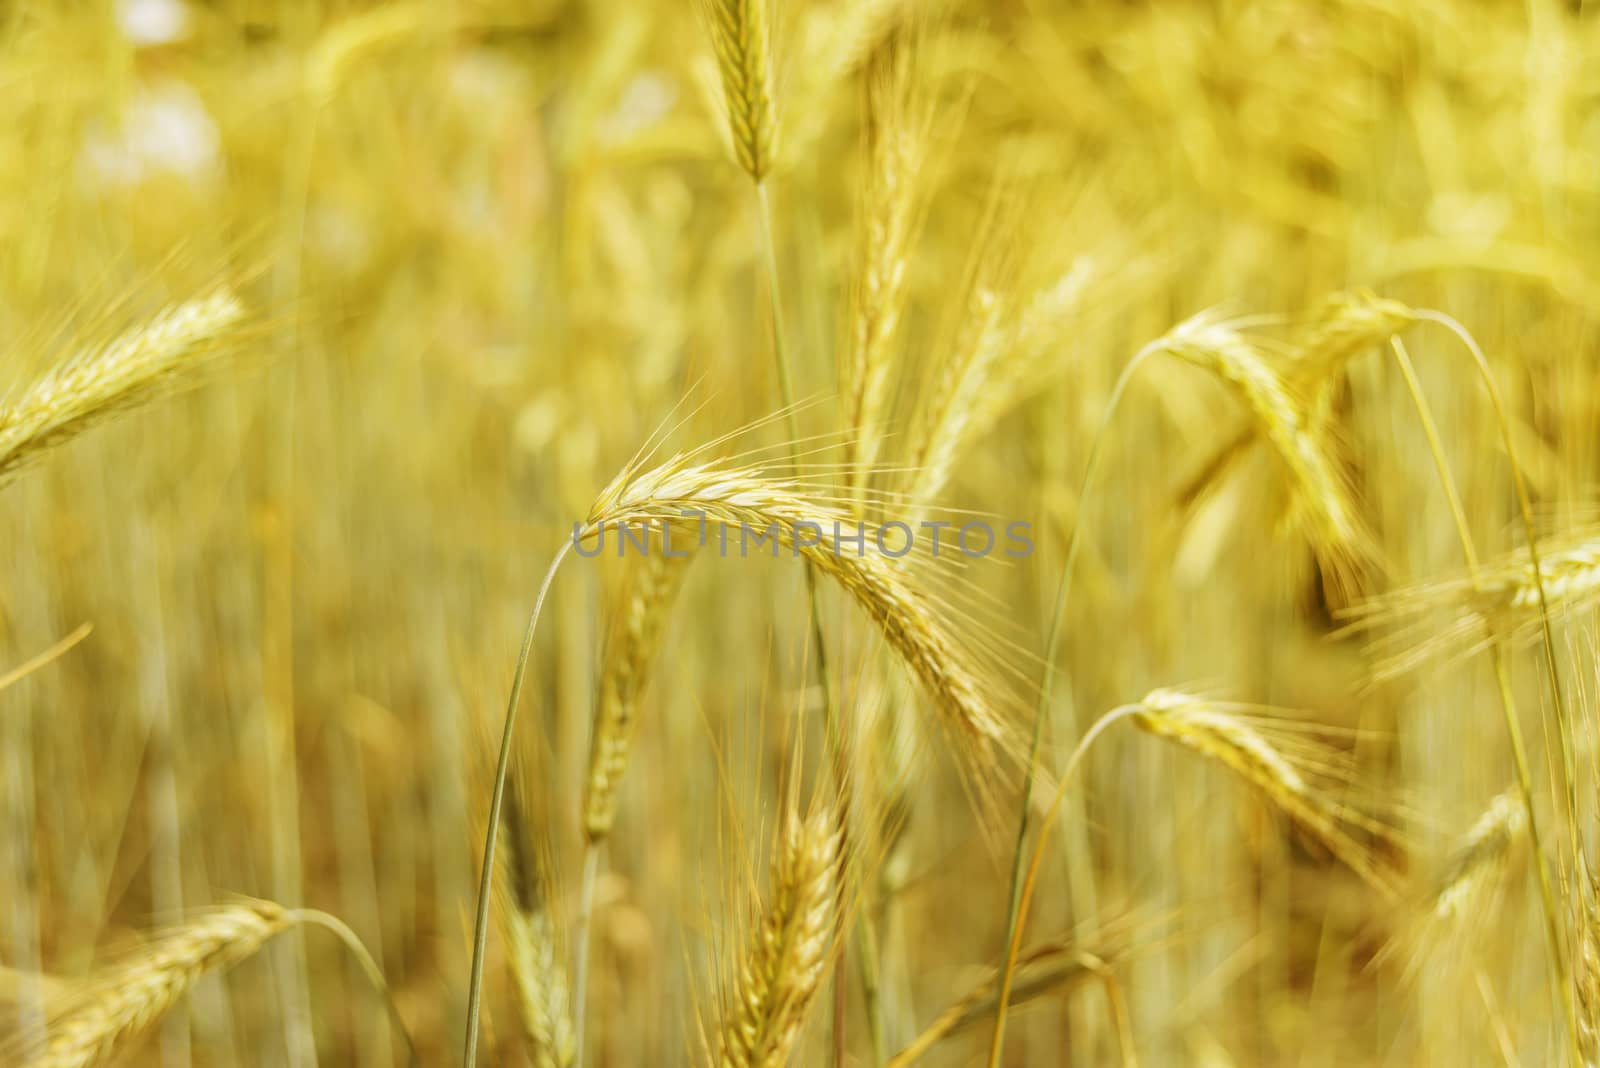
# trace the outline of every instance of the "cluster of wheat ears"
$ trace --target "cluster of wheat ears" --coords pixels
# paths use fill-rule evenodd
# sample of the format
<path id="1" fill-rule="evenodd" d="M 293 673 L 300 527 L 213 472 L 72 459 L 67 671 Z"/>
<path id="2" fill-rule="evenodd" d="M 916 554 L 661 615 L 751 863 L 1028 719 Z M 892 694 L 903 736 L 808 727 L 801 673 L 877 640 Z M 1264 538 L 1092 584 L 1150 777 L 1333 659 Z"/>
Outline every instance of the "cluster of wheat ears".
<path id="1" fill-rule="evenodd" d="M 269 221 L 217 257 L 263 264 L 174 292 L 206 254 L 191 244 L 127 297 L 25 332 L 29 302 L 58 307 L 71 213 L 0 210 L 19 293 L 0 319 L 35 350 L 0 393 L 0 492 L 16 592 L 0 605 L 0 696 L 0 899 L 0 1061 L 37 1067 L 258 1060 L 271 1033 L 288 1063 L 353 1063 L 720 1064 L 1600 1063 L 1600 654 L 1589 630 L 1600 602 L 1596 429 L 1600 284 L 1587 273 L 1600 210 L 1600 20 L 1542 1 L 1491 16 L 1272 3 L 1050 13 L 1033 7 L 702 0 L 692 12 L 642 13 L 604 3 L 484 5 L 477 15 L 388 3 L 330 19 L 199 11 L 179 2 L 125 4 L 90 25 L 24 5 L 6 39 L 39 158 L 57 160 L 45 61 L 194 18 L 204 39 L 297 56 L 243 88 L 293 115 L 280 137 L 248 105 L 222 138 L 240 188 L 285 158 Z M 798 529 L 1027 519 L 1037 553 L 1009 561 L 800 538 Z M 163 196 L 220 218 L 226 192 L 128 173 L 144 142 L 65 121 L 95 149 L 71 155 L 82 190 L 135 181 L 106 217 Z M 363 182 L 417 153 L 472 157 L 480 133 L 492 154 L 459 197 L 448 165 L 365 195 Z M 720 551 L 706 529 L 778 531 L 769 564 Z M 542 97 L 499 67 L 450 64 L 499 47 L 563 90 Z M 549 141 L 523 140 L 506 84 L 548 104 Z M 138 522 L 114 524 L 119 463 L 148 475 Z M 191 153 L 180 94 L 140 136 Z M 227 710 L 192 737 L 174 697 L 216 692 Z M 136 726 L 99 726 L 117 681 L 137 681 Z M 100 926 L 156 911 L 167 921 L 106 951 Z M 92 576 L 125 550 L 130 586 L 95 598 Z M 519 654 L 504 656 L 509 604 L 533 594 Z M 394 70 L 467 97 L 449 106 L 395 87 Z M 46 699 L 73 703 L 68 749 L 53 747 Z M 260 574 L 209 559 L 237 542 L 259 553 Z M 514 322 L 556 355 L 508 357 Z M 1422 223 L 1388 207 L 1428 189 Z M 519 493 L 538 501 L 541 528 L 518 526 Z M 606 530 L 648 530 L 631 556 Z M 181 43 L 147 64 L 187 70 Z"/>

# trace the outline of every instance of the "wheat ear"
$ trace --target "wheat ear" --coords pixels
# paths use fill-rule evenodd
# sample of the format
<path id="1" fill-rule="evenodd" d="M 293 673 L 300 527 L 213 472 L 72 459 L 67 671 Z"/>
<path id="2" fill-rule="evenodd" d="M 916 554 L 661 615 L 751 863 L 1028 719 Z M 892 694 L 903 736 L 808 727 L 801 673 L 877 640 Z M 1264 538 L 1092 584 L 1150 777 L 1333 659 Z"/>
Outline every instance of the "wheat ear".
<path id="1" fill-rule="evenodd" d="M 547 840 L 533 803 L 534 784 L 523 767 L 512 775 L 503 811 L 506 834 L 496 862 L 495 898 L 519 1015 L 537 1068 L 566 1068 L 575 1063 L 576 1046 L 569 985 L 560 952 L 560 939 L 550 902 L 552 881 L 544 861 Z"/>
<path id="2" fill-rule="evenodd" d="M 621 619 L 602 657 L 602 673 L 598 689 L 583 814 L 584 833 L 592 844 L 610 835 L 618 805 L 618 789 L 637 727 L 638 704 L 660 641 L 663 626 L 687 566 L 687 560 L 652 550 L 638 563 L 622 601 Z"/>
<path id="3" fill-rule="evenodd" d="M 51 449 L 118 414 L 137 407 L 182 382 L 208 352 L 214 351 L 221 336 L 241 322 L 245 310 L 231 291 L 222 291 L 166 309 L 149 321 L 102 346 L 81 352 L 30 386 L 0 402 L 0 486 L 13 479 L 24 466 Z"/>
<path id="4" fill-rule="evenodd" d="M 720 1038 L 718 1062 L 724 1068 L 776 1068 L 787 1062 L 818 989 L 841 928 L 844 892 L 844 831 L 835 807 L 824 802 L 806 819 L 789 808 L 780 836 L 771 892 L 737 977 L 731 1005 Z"/>
<path id="5" fill-rule="evenodd" d="M 705 0 L 713 46 L 724 92 L 732 144 L 739 164 L 756 183 L 762 182 L 773 166 L 777 134 L 777 121 L 771 91 L 772 73 L 766 0 Z"/>
<path id="6" fill-rule="evenodd" d="M 944 620 L 935 602 L 909 582 L 902 567 L 869 549 L 861 555 L 829 549 L 827 543 L 794 536 L 801 530 L 855 529 L 857 519 L 809 492 L 796 480 L 774 476 L 760 467 L 730 467 L 715 463 L 692 464 L 678 457 L 643 473 L 624 472 L 599 497 L 586 523 L 586 536 L 609 525 L 657 522 L 695 529 L 686 514 L 723 529 L 773 531 L 779 543 L 837 582 L 864 609 L 905 664 L 920 681 L 941 714 L 941 721 L 980 751 L 972 755 L 985 762 L 1015 749 L 1012 732 L 986 682 Z"/>
<path id="7" fill-rule="evenodd" d="M 1337 857 L 1387 898 L 1398 892 L 1394 877 L 1351 837 L 1350 828 L 1360 828 L 1381 836 L 1393 836 L 1392 829 L 1333 800 L 1309 774 L 1309 768 L 1335 768 L 1339 762 L 1335 753 L 1300 755 L 1289 752 L 1284 743 L 1269 739 L 1252 708 L 1160 688 L 1148 694 L 1131 719 L 1141 729 L 1203 755 L 1230 770 L 1259 791 L 1274 806 L 1324 844 Z"/>
<path id="8" fill-rule="evenodd" d="M 298 925 L 318 925 L 333 931 L 360 962 L 366 974 L 386 1000 L 392 1019 L 404 1037 L 414 1065 L 415 1053 L 375 963 L 350 929 L 335 918 L 313 910 L 287 910 L 272 902 L 253 900 L 224 906 L 166 932 L 129 959 L 96 972 L 83 982 L 80 995 L 52 1018 L 39 1049 L 24 1055 L 27 1068 L 88 1068 L 112 1062 L 173 1008 L 203 976 L 225 969 L 254 955 L 268 940 Z"/>

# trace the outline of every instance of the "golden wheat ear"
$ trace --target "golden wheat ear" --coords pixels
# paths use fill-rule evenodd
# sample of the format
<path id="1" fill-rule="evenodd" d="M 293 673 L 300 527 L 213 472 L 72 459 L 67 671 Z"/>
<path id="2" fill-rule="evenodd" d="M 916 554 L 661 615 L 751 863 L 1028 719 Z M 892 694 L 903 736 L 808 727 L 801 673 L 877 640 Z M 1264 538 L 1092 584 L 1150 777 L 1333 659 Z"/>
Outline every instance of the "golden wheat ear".
<path id="1" fill-rule="evenodd" d="M 166 308 L 144 323 L 103 344 L 84 349 L 41 378 L 0 401 L 0 488 L 16 476 L 26 465 L 82 433 L 189 382 L 208 356 L 219 352 L 245 319 L 245 309 L 232 290 L 224 288 L 202 297 Z"/>
<path id="2" fill-rule="evenodd" d="M 700 0 L 708 24 L 724 94 L 730 138 L 737 162 L 756 183 L 762 182 L 772 169 L 777 139 L 777 119 L 772 90 L 773 81 L 767 0 Z"/>
<path id="3" fill-rule="evenodd" d="M 1221 701 L 1168 689 L 1158 689 L 1147 695 L 1131 716 L 1137 727 L 1218 763 L 1255 788 L 1264 798 L 1386 898 L 1399 896 L 1398 879 L 1390 865 L 1364 839 L 1400 845 L 1400 835 L 1387 819 L 1392 815 L 1380 804 L 1349 792 L 1354 784 L 1348 758 L 1314 735 L 1319 729 L 1308 720 L 1277 710 Z"/>
<path id="4" fill-rule="evenodd" d="M 225 970 L 255 955 L 272 938 L 297 926 L 320 926 L 336 934 L 354 956 L 381 995 L 416 1064 L 416 1054 L 376 964 L 351 930 L 335 917 L 312 910 L 290 910 L 265 900 L 246 900 L 218 908 L 158 934 L 149 945 L 77 983 L 74 994 L 51 1017 L 44 1035 L 24 1035 L 9 1049 L 7 1062 L 34 1068 L 89 1068 L 112 1063 L 145 1036 L 204 976 Z"/>
<path id="5" fill-rule="evenodd" d="M 981 671 L 967 651 L 973 640 L 960 641 L 939 601 L 912 581 L 900 561 L 876 552 L 838 552 L 794 536 L 798 530 L 855 530 L 857 518 L 832 502 L 831 489 L 776 475 L 761 466 L 736 466 L 715 462 L 694 464 L 680 456 L 648 471 L 625 472 L 599 495 L 585 525 L 591 531 L 623 524 L 685 524 L 684 515 L 693 515 L 709 528 L 731 531 L 734 539 L 747 530 L 773 532 L 782 548 L 804 559 L 831 579 L 864 610 L 901 661 L 920 682 L 956 746 L 956 753 L 975 771 L 990 772 L 1018 753 L 1019 746 L 1003 686 Z M 686 531 L 702 529 L 691 522 Z"/>
<path id="6" fill-rule="evenodd" d="M 1305 400 L 1277 367 L 1267 360 L 1255 342 L 1233 326 L 1203 314 L 1184 321 L 1155 343 L 1156 348 L 1217 377 L 1236 393 L 1251 414 L 1256 432 L 1265 440 L 1287 474 L 1293 502 L 1292 513 L 1305 530 L 1331 593 L 1341 603 L 1360 594 L 1366 575 L 1378 565 L 1375 542 L 1334 453 L 1335 441 L 1330 429 L 1311 426 Z"/>
<path id="7" fill-rule="evenodd" d="M 810 814 L 801 814 L 791 804 L 782 815 L 769 893 L 743 955 L 726 1008 L 718 1046 L 717 1063 L 725 1068 L 774 1068 L 786 1064 L 796 1044 L 839 937 L 845 910 L 845 834 L 839 811 L 831 799 L 815 803 Z"/>
<path id="8" fill-rule="evenodd" d="M 654 546 L 631 569 L 619 602 L 620 616 L 602 657 L 601 674 L 596 701 L 582 818 L 584 833 L 592 844 L 608 837 L 616 818 L 621 782 L 638 725 L 639 705 L 672 605 L 690 560 L 665 553 L 665 546 Z"/>

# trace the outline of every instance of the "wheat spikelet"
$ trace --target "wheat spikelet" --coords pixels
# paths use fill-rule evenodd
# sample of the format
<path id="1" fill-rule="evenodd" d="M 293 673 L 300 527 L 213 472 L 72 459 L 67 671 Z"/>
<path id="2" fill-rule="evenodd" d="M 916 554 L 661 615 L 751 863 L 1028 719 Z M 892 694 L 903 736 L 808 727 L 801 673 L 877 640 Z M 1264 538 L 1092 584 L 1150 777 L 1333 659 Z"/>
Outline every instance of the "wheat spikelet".
<path id="1" fill-rule="evenodd" d="M 795 536 L 803 527 L 823 532 L 857 529 L 856 518 L 807 492 L 799 481 L 771 476 L 759 467 L 729 467 L 714 463 L 693 464 L 677 456 L 654 469 L 636 474 L 626 470 L 600 495 L 587 520 L 585 536 L 609 525 L 655 522 L 695 528 L 686 513 L 743 539 L 744 531 L 768 532 L 794 555 L 802 555 L 822 573 L 832 578 L 864 609 L 902 661 L 920 681 L 941 714 L 941 721 L 968 744 L 959 747 L 962 756 L 983 762 L 1014 753 L 1016 742 L 991 683 L 976 669 L 932 600 L 910 583 L 903 568 L 874 550 L 871 535 L 861 556 Z"/>
<path id="2" fill-rule="evenodd" d="M 790 807 L 781 831 L 771 893 L 736 980 L 732 1000 L 719 1042 L 718 1063 L 725 1068 L 775 1068 L 786 1063 L 819 986 L 836 940 L 843 914 L 844 876 L 844 833 L 836 810 L 824 802 L 804 819 Z"/>
<path id="3" fill-rule="evenodd" d="M 1362 572 L 1373 558 L 1372 540 L 1331 455 L 1327 436 L 1315 433 L 1307 427 L 1305 405 L 1244 335 L 1229 325 L 1198 316 L 1180 324 L 1156 343 L 1161 350 L 1216 376 L 1235 391 L 1254 415 L 1256 424 L 1289 475 L 1297 512 L 1306 518 L 1309 536 L 1325 575 L 1341 598 L 1360 588 Z"/>
<path id="4" fill-rule="evenodd" d="M 583 811 L 584 832 L 593 843 L 609 835 L 618 806 L 618 787 L 626 766 L 633 737 L 637 727 L 638 703 L 660 640 L 661 630 L 687 565 L 687 560 L 652 550 L 639 562 L 626 593 L 621 623 L 603 655 Z"/>
<path id="5" fill-rule="evenodd" d="M 771 92 L 772 78 L 766 0 L 705 0 L 712 40 L 723 88 L 732 143 L 739 165 L 759 184 L 771 170 L 777 133 L 777 122 Z"/>
<path id="6" fill-rule="evenodd" d="M 85 985 L 83 995 L 51 1021 L 41 1049 L 26 1063 L 32 1068 L 81 1068 L 108 1063 L 170 1010 L 202 976 L 226 968 L 255 954 L 266 941 L 300 921 L 300 917 L 268 901 L 250 901 L 226 906 L 168 932 L 127 961 L 94 974 Z"/>
<path id="7" fill-rule="evenodd" d="M 230 291 L 220 290 L 211 295 L 171 307 L 144 324 L 103 346 L 81 353 L 24 390 L 0 402 L 0 487 L 15 477 L 21 468 L 42 454 L 116 414 L 142 404 L 175 384 L 226 331 L 240 323 L 245 309 Z"/>
<path id="8" fill-rule="evenodd" d="M 1315 780 L 1340 767 L 1338 754 L 1302 740 L 1268 738 L 1268 720 L 1251 714 L 1249 707 L 1220 702 L 1167 689 L 1158 689 L 1146 696 L 1131 717 L 1145 731 L 1174 742 L 1219 763 L 1257 789 L 1272 804 L 1327 847 L 1340 860 L 1386 896 L 1395 896 L 1395 878 L 1351 835 L 1351 827 L 1381 837 L 1394 837 L 1393 831 L 1381 821 L 1331 797 L 1325 783 Z"/>

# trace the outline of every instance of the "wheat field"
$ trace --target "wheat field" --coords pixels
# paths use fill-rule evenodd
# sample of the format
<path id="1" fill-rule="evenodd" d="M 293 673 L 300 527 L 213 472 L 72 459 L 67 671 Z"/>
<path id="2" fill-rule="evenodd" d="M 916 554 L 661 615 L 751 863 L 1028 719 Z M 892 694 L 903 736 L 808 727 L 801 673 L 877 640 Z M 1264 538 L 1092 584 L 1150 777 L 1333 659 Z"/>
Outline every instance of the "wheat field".
<path id="1" fill-rule="evenodd" d="M 276 1065 L 1335 1066 L 1600 1065 L 1600 20 L 1587 4 L 1271 0 L 1053 5 L 1037 0 L 465 0 L 457 4 L 292 0 L 15 0 L 0 16 L 0 1065 Z"/>

